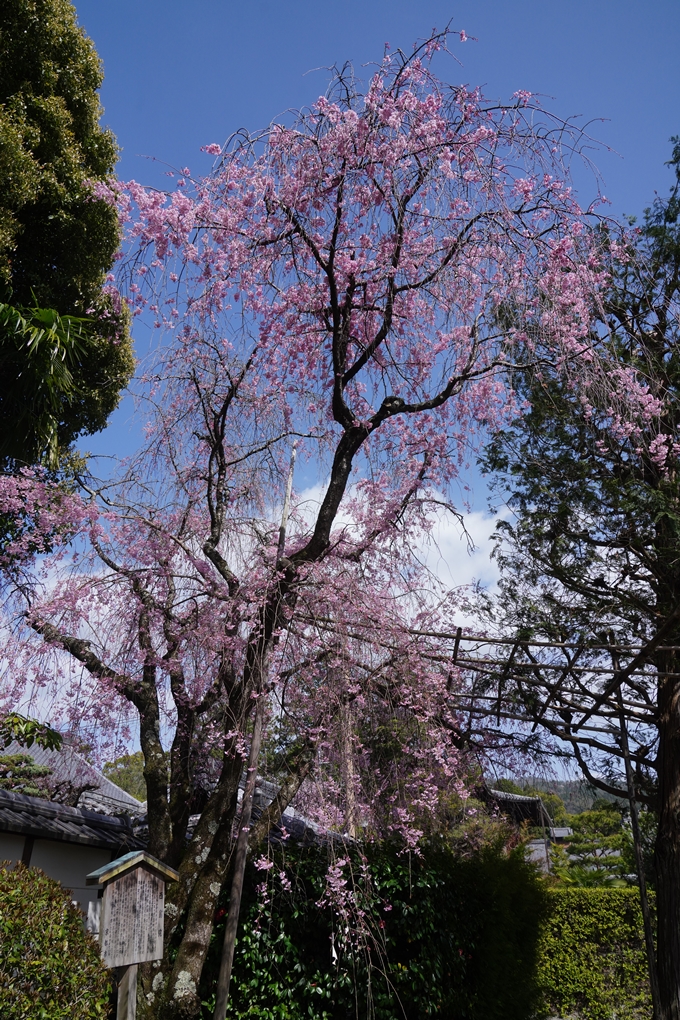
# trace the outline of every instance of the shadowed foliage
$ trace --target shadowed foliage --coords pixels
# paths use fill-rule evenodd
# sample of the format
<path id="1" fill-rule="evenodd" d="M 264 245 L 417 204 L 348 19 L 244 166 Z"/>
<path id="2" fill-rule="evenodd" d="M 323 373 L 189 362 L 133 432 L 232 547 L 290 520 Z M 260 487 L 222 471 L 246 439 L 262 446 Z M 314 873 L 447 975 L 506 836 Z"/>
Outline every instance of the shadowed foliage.
<path id="1" fill-rule="evenodd" d="M 82 914 L 71 902 L 70 893 L 39 870 L 19 864 L 11 868 L 0 868 L 0 1014 L 4 1020 L 102 1020 L 108 1016 L 110 986 L 109 977 L 99 957 L 98 945 L 92 936 L 84 931 Z"/>

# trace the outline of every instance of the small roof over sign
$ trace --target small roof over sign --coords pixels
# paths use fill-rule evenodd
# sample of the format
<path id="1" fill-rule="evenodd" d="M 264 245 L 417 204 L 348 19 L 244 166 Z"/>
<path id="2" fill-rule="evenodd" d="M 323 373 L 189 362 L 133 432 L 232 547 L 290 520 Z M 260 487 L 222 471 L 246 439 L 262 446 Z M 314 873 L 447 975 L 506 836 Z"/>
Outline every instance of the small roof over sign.
<path id="1" fill-rule="evenodd" d="M 139 866 L 143 866 L 159 875 L 167 881 L 178 881 L 179 873 L 174 869 L 144 851 L 132 851 L 87 875 L 86 880 L 87 885 L 94 885 L 105 884 L 114 878 Z"/>

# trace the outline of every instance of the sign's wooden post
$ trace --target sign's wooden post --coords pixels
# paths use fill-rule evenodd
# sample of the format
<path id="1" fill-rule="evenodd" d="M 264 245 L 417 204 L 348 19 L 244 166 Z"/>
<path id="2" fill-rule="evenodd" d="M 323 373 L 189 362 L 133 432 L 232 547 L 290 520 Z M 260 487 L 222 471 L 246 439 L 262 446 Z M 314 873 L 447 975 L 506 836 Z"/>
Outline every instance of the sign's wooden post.
<path id="1" fill-rule="evenodd" d="M 165 883 L 179 879 L 179 873 L 143 851 L 129 853 L 88 875 L 86 880 L 89 885 L 103 885 L 103 891 L 99 931 L 100 952 L 105 965 L 110 968 L 124 968 L 118 983 L 117 1020 L 136 1020 L 137 964 L 162 959 L 163 952 Z"/>
<path id="2" fill-rule="evenodd" d="M 117 989 L 118 993 L 117 1010 L 116 1020 L 136 1020 L 137 978 L 138 964 L 132 964 L 124 968 L 120 976 Z"/>

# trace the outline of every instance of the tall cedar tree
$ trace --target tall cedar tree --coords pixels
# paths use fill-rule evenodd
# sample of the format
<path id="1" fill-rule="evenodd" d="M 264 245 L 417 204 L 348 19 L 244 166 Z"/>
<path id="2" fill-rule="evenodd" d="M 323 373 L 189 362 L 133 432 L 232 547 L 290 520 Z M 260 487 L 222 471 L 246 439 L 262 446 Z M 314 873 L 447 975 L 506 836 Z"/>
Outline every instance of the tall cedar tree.
<path id="1" fill-rule="evenodd" d="M 502 571 L 498 604 L 503 620 L 524 633 L 556 640 L 607 641 L 613 634 L 617 643 L 639 645 L 654 636 L 680 606 L 680 449 L 674 441 L 680 421 L 680 332 L 677 324 L 680 291 L 680 140 L 675 137 L 671 161 L 677 179 L 668 199 L 657 198 L 638 228 L 634 225 L 622 243 L 612 237 L 613 269 L 611 285 L 600 309 L 600 328 L 615 339 L 621 366 L 632 366 L 645 377 L 662 410 L 641 434 L 627 435 L 612 429 L 608 414 L 587 407 L 577 392 L 546 371 L 516 380 L 519 390 L 532 406 L 529 413 L 495 438 L 483 458 L 486 469 L 497 474 L 496 489 L 513 510 L 514 518 L 499 525 L 498 557 Z M 680 652 L 656 650 L 651 664 L 657 671 L 655 724 L 648 747 L 638 746 L 637 793 L 659 812 L 655 859 L 658 906 L 658 965 L 664 1020 L 680 1018 Z M 680 646 L 680 621 L 664 637 L 663 646 Z M 604 788 L 602 777 L 588 776 Z"/>
<path id="2" fill-rule="evenodd" d="M 133 370 L 127 312 L 116 291 L 104 281 L 121 238 L 115 212 L 106 202 L 94 198 L 91 183 L 111 178 L 117 157 L 117 145 L 110 131 L 99 126 L 101 110 L 97 92 L 104 76 L 94 46 L 77 24 L 75 9 L 67 0 L 3 0 L 0 11 L 0 462 L 6 468 L 47 459 L 54 466 L 59 452 L 81 434 L 89 434 L 103 428 Z"/>

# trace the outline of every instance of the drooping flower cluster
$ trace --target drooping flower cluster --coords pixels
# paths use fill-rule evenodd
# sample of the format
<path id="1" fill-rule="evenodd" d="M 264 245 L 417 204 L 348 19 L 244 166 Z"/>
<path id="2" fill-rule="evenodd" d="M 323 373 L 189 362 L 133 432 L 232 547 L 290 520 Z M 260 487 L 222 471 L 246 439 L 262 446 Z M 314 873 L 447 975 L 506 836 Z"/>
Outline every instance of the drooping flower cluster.
<path id="1" fill-rule="evenodd" d="M 33 561 L 36 556 L 65 545 L 87 524 L 94 524 L 98 515 L 96 507 L 89 505 L 78 494 L 67 489 L 38 469 L 24 469 L 14 475 L 0 475 L 0 571 L 14 570 Z"/>

